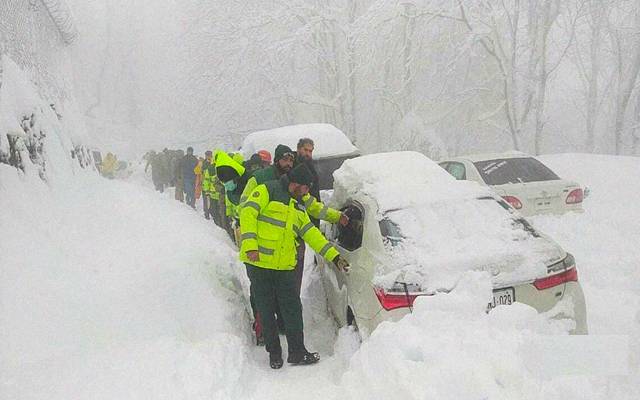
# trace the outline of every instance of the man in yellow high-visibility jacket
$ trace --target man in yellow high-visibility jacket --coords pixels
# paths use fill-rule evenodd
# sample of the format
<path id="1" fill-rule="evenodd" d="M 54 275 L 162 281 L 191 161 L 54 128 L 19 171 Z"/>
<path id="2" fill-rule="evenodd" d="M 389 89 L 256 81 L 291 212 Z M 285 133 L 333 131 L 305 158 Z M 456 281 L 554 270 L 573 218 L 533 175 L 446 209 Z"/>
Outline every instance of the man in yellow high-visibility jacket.
<path id="1" fill-rule="evenodd" d="M 305 165 L 301 165 L 279 179 L 270 181 L 257 186 L 250 195 L 240 212 L 241 241 L 240 258 L 246 265 L 256 306 L 262 318 L 263 333 L 266 349 L 269 353 L 271 368 L 278 369 L 283 365 L 282 353 L 274 314 L 278 305 L 283 316 L 289 352 L 287 362 L 294 364 L 311 364 L 319 361 L 319 355 L 308 351 L 304 344 L 302 308 L 296 285 L 295 269 L 297 258 L 297 242 L 304 239 L 319 255 L 332 262 L 341 270 L 348 271 L 349 265 L 312 222 L 306 212 L 302 210 L 296 200 L 307 193 L 312 179 L 311 173 Z"/>

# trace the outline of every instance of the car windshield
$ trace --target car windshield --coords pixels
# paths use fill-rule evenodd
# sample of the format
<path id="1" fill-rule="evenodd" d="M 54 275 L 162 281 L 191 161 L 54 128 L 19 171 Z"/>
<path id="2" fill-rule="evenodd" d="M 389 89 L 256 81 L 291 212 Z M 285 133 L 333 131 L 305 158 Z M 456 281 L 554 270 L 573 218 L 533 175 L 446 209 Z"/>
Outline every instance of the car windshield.
<path id="1" fill-rule="evenodd" d="M 333 172 L 341 167 L 344 161 L 348 159 L 356 157 L 356 155 L 351 155 L 345 156 L 319 159 L 314 159 L 313 164 L 318 174 L 319 178 L 319 190 L 328 190 L 333 189 L 333 184 L 334 180 L 333 176 Z"/>
<path id="2" fill-rule="evenodd" d="M 475 162 L 474 164 L 485 182 L 489 185 L 500 185 L 512 183 L 523 183 L 543 181 L 556 180 L 560 179 L 555 173 L 539 161 L 534 158 L 529 157 L 527 158 L 516 158 L 498 159 Z"/>
<path id="3" fill-rule="evenodd" d="M 508 205 L 492 197 L 484 197 L 477 199 L 462 199 L 388 211 L 383 214 L 379 224 L 388 259 L 377 267 L 376 275 L 381 285 L 386 286 L 392 285 L 394 281 L 419 283 L 422 288 L 432 291 L 453 287 L 462 273 L 474 269 L 488 270 L 496 280 L 505 282 L 524 281 L 544 274 L 546 266 L 545 253 L 548 242 L 540 237 L 527 221 L 514 214 Z"/>

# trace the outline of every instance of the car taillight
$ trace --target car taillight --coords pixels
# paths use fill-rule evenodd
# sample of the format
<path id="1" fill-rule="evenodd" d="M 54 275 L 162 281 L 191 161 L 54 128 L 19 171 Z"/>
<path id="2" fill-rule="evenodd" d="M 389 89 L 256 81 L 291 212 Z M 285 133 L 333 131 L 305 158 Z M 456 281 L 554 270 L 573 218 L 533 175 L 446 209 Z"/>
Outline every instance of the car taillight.
<path id="1" fill-rule="evenodd" d="M 539 290 L 542 290 L 557 286 L 564 283 L 572 281 L 578 281 L 578 277 L 577 268 L 574 267 L 561 273 L 544 278 L 536 280 L 533 285 Z"/>
<path id="2" fill-rule="evenodd" d="M 513 196 L 502 196 L 505 201 L 510 204 L 513 208 L 517 209 L 521 209 L 522 207 L 522 203 L 517 197 Z"/>
<path id="3" fill-rule="evenodd" d="M 380 303 L 384 309 L 388 311 L 399 308 L 410 307 L 412 306 L 414 301 L 419 295 L 417 294 L 398 292 L 389 292 L 380 287 L 374 287 L 375 293 Z"/>
<path id="4" fill-rule="evenodd" d="M 584 198 L 584 194 L 582 189 L 580 188 L 574 190 L 570 192 L 565 201 L 567 205 L 568 204 L 577 204 L 582 202 Z"/>

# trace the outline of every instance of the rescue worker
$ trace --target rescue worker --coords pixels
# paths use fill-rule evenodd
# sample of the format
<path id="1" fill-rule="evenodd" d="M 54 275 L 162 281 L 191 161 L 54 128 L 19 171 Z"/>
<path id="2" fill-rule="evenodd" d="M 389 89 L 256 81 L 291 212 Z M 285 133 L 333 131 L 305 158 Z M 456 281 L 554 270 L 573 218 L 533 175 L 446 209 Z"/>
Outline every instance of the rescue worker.
<path id="1" fill-rule="evenodd" d="M 190 206 L 195 209 L 195 184 L 196 176 L 194 170 L 198 163 L 198 159 L 193 153 L 194 151 L 192 147 L 187 147 L 187 153 L 182 159 L 180 163 L 181 165 L 182 174 L 184 187 L 184 191 L 186 195 L 186 203 Z"/>
<path id="2" fill-rule="evenodd" d="M 307 194 L 313 178 L 312 174 L 304 164 L 277 179 L 255 187 L 241 210 L 240 222 L 242 240 L 239 259 L 245 263 L 255 297 L 255 303 L 263 319 L 263 334 L 271 368 L 278 369 L 283 365 L 282 352 L 275 319 L 275 312 L 278 304 L 283 315 L 288 348 L 287 362 L 296 365 L 313 364 L 320 360 L 319 354 L 306 349 L 304 342 L 302 307 L 296 288 L 295 266 L 297 241 L 304 240 L 319 254 L 328 260 L 334 262 L 337 268 L 347 272 L 350 266 L 314 225 L 296 200 Z"/>
<path id="3" fill-rule="evenodd" d="M 274 164 L 268 167 L 254 173 L 247 183 L 240 200 L 242 205 L 248 198 L 257 185 L 265 183 L 268 181 L 278 179 L 292 168 L 295 158 L 295 153 L 287 146 L 281 144 L 276 147 L 275 152 Z M 298 200 L 310 217 L 321 219 L 333 224 L 339 223 L 345 227 L 349 221 L 348 216 L 340 212 L 325 205 L 319 201 L 319 197 L 313 197 L 311 194 L 307 193 Z M 304 252 L 305 248 L 304 243 L 300 243 L 302 261 L 296 268 L 296 277 L 298 294 L 301 290 L 304 265 Z"/>
<path id="4" fill-rule="evenodd" d="M 238 234 L 236 232 L 238 214 L 238 209 L 240 198 L 246 184 L 248 178 L 245 166 L 238 162 L 238 156 L 234 157 L 222 151 L 216 156 L 216 174 L 218 178 L 223 184 L 225 192 L 225 199 L 226 215 L 230 223 L 227 227 L 227 230 L 234 241 L 239 244 Z"/>
<path id="5" fill-rule="evenodd" d="M 215 186 L 215 190 L 218 196 L 217 207 L 219 215 L 219 226 L 227 231 L 227 227 L 229 224 L 228 219 L 226 213 L 226 206 L 225 202 L 226 196 L 226 192 L 222 181 L 218 178 L 217 173 L 217 169 L 214 169 L 216 177 L 213 181 Z M 217 165 L 217 159 L 219 154 L 224 152 L 221 150 L 215 150 L 213 159 L 214 163 L 214 166 Z"/>
<path id="6" fill-rule="evenodd" d="M 201 165 L 200 172 L 200 176 L 201 188 L 203 203 L 203 210 L 205 219 L 209 220 L 211 217 L 211 203 L 209 195 L 209 182 L 204 180 L 204 173 L 212 164 L 212 151 L 208 150 L 205 153 L 205 158 Z"/>
<path id="7" fill-rule="evenodd" d="M 218 191 L 219 182 L 215 170 L 215 163 L 212 159 L 211 162 L 207 164 L 202 173 L 203 179 L 202 187 L 203 195 L 208 198 L 209 215 L 218 226 L 222 227 L 222 222 L 220 212 L 220 208 L 218 205 L 220 198 L 220 194 Z M 209 219 L 206 215 L 205 218 Z"/>

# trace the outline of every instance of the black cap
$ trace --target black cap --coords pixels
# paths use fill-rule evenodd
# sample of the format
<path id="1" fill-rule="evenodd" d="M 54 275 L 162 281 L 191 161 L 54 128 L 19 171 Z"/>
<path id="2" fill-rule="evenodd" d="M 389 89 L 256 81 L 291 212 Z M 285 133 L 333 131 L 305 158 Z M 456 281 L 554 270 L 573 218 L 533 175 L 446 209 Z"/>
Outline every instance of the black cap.
<path id="1" fill-rule="evenodd" d="M 313 176 L 311 172 L 308 167 L 304 164 L 300 164 L 292 169 L 288 174 L 290 182 L 297 183 L 302 185 L 311 186 L 313 180 Z"/>
<path id="2" fill-rule="evenodd" d="M 295 155 L 292 149 L 285 145 L 281 144 L 279 144 L 276 148 L 274 154 L 274 161 L 277 161 L 276 162 L 286 156 L 289 155 L 295 159 Z"/>

